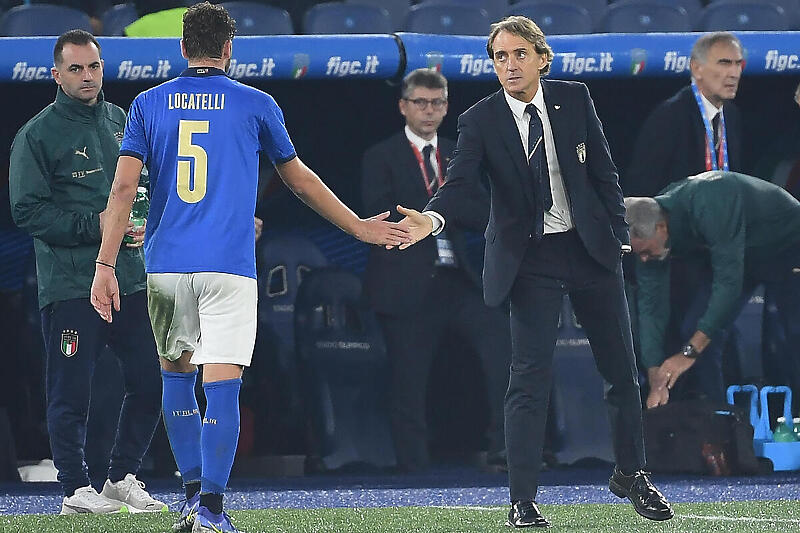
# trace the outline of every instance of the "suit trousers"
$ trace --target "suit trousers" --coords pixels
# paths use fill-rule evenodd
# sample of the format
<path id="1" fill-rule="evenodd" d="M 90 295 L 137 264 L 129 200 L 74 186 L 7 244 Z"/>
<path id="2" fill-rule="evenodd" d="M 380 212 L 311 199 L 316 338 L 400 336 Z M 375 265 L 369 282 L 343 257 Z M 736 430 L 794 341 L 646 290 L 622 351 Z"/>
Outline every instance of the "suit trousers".
<path id="1" fill-rule="evenodd" d="M 400 316 L 378 315 L 385 339 L 390 363 L 392 385 L 390 415 L 398 465 L 401 469 L 411 471 L 423 469 L 429 466 L 428 440 L 426 418 L 426 401 L 431 365 L 437 349 L 448 334 L 454 333 L 468 342 L 474 349 L 481 361 L 486 382 L 490 419 L 486 434 L 489 442 L 489 453 L 504 450 L 503 399 L 507 385 L 511 351 L 508 313 L 505 307 L 491 308 L 485 305 L 480 290 L 461 269 L 438 267 L 434 276 L 434 280 L 421 308 L 412 314 Z"/>
<path id="2" fill-rule="evenodd" d="M 107 343 L 121 363 L 125 390 L 109 467 L 109 477 L 120 479 L 127 473 L 137 474 L 143 457 L 149 446 L 161 413 L 161 383 L 160 366 L 146 307 L 146 291 L 141 291 L 121 297 L 121 310 L 115 313 L 111 325 L 102 320 L 86 298 L 55 302 L 42 309 L 42 325 L 46 351 L 47 422 L 54 463 L 59 472 L 58 478 L 66 495 L 71 496 L 75 489 L 90 484 L 84 453 L 92 379 L 97 360 Z"/>
<path id="3" fill-rule="evenodd" d="M 558 328 L 559 314 L 564 294 L 569 294 L 575 314 L 587 335 L 597 366 L 606 384 L 605 395 L 616 461 L 623 471 L 630 472 L 642 469 L 645 465 L 640 391 L 631 334 L 630 320 L 623 285 L 621 263 L 613 273 L 595 261 L 587 252 L 576 231 L 544 235 L 539 241 L 531 240 L 511 292 L 510 301 L 512 360 L 509 385 L 505 400 L 505 420 L 511 501 L 531 501 L 536 497 L 547 413 L 552 380 L 552 363 Z M 603 416 L 594 412 L 595 406 L 588 404 L 585 408 L 586 416 Z"/>

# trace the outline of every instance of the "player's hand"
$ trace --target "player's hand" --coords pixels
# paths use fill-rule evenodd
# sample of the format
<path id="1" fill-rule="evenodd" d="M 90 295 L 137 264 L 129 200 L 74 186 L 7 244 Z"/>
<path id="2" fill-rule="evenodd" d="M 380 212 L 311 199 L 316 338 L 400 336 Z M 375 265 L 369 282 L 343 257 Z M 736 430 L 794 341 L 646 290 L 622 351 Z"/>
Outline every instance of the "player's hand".
<path id="1" fill-rule="evenodd" d="M 667 389 L 672 389 L 676 382 L 682 374 L 692 367 L 696 360 L 685 356 L 681 353 L 677 353 L 664 361 L 659 369 L 658 381 L 664 384 Z"/>
<path id="2" fill-rule="evenodd" d="M 261 237 L 263 230 L 263 224 L 264 226 L 263 220 L 257 217 L 254 217 L 255 231 L 255 240 L 258 241 Z"/>
<path id="3" fill-rule="evenodd" d="M 399 246 L 402 251 L 431 234 L 433 230 L 433 222 L 429 216 L 423 214 L 416 210 L 397 205 L 397 211 L 406 217 L 398 223 L 402 225 L 408 229 L 410 236 L 412 240 Z M 391 249 L 391 246 L 387 246 L 387 249 Z"/>
<path id="4" fill-rule="evenodd" d="M 146 219 L 145 222 L 142 226 L 137 227 L 133 225 L 133 223 L 129 221 L 126 227 L 125 234 L 133 239 L 134 243 L 125 243 L 127 247 L 132 248 L 138 248 L 143 246 L 144 239 L 145 235 L 146 225 Z"/>
<path id="5" fill-rule="evenodd" d="M 399 246 L 403 244 L 411 242 L 411 237 L 407 228 L 398 223 L 386 221 L 391 212 L 387 211 L 367 219 L 361 219 L 354 236 L 362 241 L 373 244 L 384 245 L 388 247 Z"/>
<path id="6" fill-rule="evenodd" d="M 90 302 L 94 308 L 103 319 L 109 323 L 112 323 L 112 304 L 114 310 L 120 311 L 120 300 L 118 283 L 113 269 L 103 265 L 96 264 L 95 274 L 91 288 L 90 295 Z"/>

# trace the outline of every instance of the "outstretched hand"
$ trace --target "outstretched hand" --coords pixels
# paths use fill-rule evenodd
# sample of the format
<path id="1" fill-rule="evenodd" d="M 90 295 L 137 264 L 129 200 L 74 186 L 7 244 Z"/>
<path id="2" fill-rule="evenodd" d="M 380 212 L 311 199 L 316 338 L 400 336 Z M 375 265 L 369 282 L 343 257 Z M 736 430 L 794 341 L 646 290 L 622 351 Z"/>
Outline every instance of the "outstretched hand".
<path id="1" fill-rule="evenodd" d="M 433 222 L 430 217 L 416 210 L 398 205 L 396 210 L 401 214 L 406 216 L 398 223 L 408 230 L 411 240 L 400 245 L 398 249 L 403 250 L 407 248 L 431 234 L 433 230 Z M 393 248 L 393 246 L 386 246 L 387 250 Z"/>
<path id="2" fill-rule="evenodd" d="M 359 240 L 373 244 L 384 245 L 388 247 L 399 246 L 411 242 L 411 237 L 407 228 L 398 223 L 386 221 L 390 214 L 390 210 L 369 218 L 361 220 L 359 229 L 355 235 Z"/>

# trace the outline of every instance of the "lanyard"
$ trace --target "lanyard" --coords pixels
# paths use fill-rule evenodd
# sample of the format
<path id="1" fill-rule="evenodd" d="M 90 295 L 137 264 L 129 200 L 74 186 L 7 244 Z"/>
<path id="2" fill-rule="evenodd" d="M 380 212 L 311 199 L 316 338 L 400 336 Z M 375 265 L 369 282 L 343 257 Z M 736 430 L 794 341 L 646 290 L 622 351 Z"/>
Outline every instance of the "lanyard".
<path id="1" fill-rule="evenodd" d="M 414 143 L 409 142 L 419 165 L 422 174 L 425 187 L 429 197 L 433 196 L 433 180 L 437 180 L 437 188 L 442 186 L 444 182 L 443 176 L 445 174 L 442 170 L 439 150 L 437 146 L 436 151 L 436 157 L 437 165 L 439 168 L 439 176 L 434 176 L 429 179 L 425 166 L 422 154 Z"/>
<path id="2" fill-rule="evenodd" d="M 713 152 L 716 157 L 712 157 L 712 149 L 714 136 L 710 120 L 706 113 L 705 106 L 701 98 L 700 92 L 694 80 L 692 80 L 691 85 L 703 121 L 705 132 L 705 165 L 707 171 L 721 169 L 727 171 L 729 170 L 729 165 L 727 147 L 726 131 L 724 114 L 720 109 L 720 150 L 717 155 L 715 146 Z"/>

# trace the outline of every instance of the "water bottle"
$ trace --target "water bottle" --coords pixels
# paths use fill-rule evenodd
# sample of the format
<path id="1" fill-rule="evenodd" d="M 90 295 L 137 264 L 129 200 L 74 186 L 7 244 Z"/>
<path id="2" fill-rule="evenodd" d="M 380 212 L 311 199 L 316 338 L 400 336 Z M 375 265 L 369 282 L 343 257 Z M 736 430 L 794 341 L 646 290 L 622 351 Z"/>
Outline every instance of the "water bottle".
<path id="1" fill-rule="evenodd" d="M 138 187 L 134 201 L 132 205 L 130 216 L 130 220 L 133 224 L 135 229 L 138 229 L 144 226 L 149 210 L 149 200 L 147 196 L 147 189 L 144 187 Z M 134 243 L 134 238 L 126 234 L 123 239 L 123 243 Z"/>
<path id="2" fill-rule="evenodd" d="M 778 424 L 773 433 L 773 442 L 796 442 L 797 440 L 792 428 L 786 423 L 785 417 L 779 417 L 777 420 Z"/>

